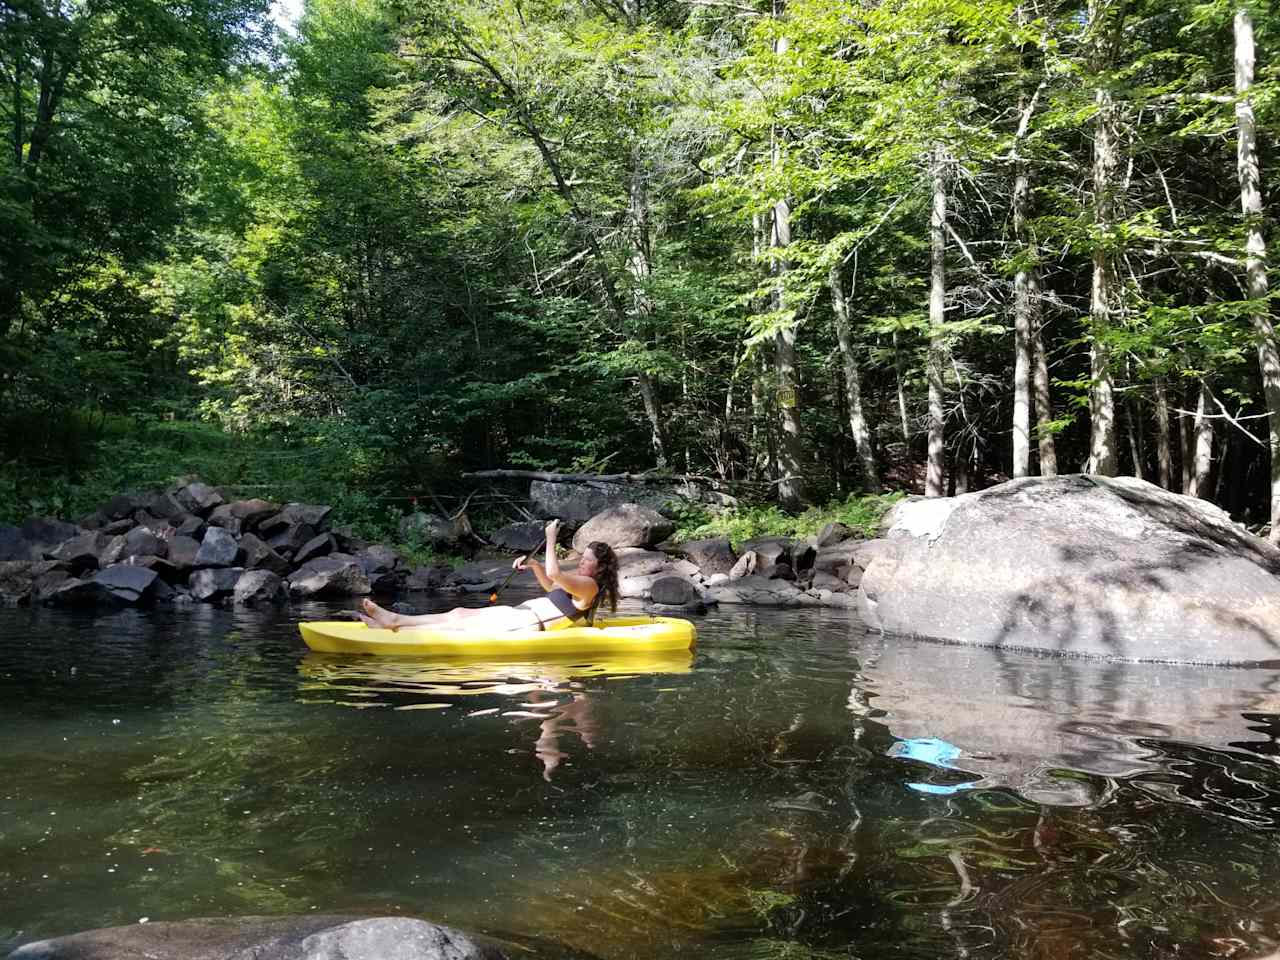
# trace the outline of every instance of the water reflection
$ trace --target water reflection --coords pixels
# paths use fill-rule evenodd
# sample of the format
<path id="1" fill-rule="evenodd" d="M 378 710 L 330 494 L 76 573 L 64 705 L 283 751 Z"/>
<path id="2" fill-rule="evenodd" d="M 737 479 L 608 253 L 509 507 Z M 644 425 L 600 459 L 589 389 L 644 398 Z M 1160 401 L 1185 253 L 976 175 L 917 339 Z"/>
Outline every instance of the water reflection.
<path id="1" fill-rule="evenodd" d="M 533 753 L 543 765 L 543 778 L 548 781 L 569 755 L 561 749 L 561 738 L 567 734 L 576 735 L 588 751 L 595 748 L 600 729 L 592 698 L 581 682 L 587 679 L 619 681 L 640 676 L 690 673 L 694 661 L 691 650 L 539 658 L 526 661 L 349 656 L 308 652 L 299 663 L 299 701 L 311 704 L 328 704 L 359 709 L 386 707 L 399 711 L 448 709 L 465 701 L 457 698 L 493 697 L 524 700 L 513 705 L 468 708 L 465 719 L 500 715 L 516 726 L 532 720 L 539 722 Z"/>
<path id="2" fill-rule="evenodd" d="M 1034 802 L 1060 806 L 1086 806 L 1101 799 L 1100 782 L 1081 775 L 1112 779 L 1141 777 L 1169 769 L 1167 742 L 1190 742 L 1209 747 L 1245 747 L 1266 755 L 1274 751 L 1275 717 L 1280 711 L 1280 672 L 1263 669 L 1226 669 L 1059 659 L 1001 650 L 891 641 L 866 643 L 848 703 L 851 712 L 883 724 L 900 741 L 893 753 L 923 766 L 926 792 L 949 793 L 961 786 L 970 789 L 1005 787 Z M 929 743 L 947 745 L 930 751 Z"/>

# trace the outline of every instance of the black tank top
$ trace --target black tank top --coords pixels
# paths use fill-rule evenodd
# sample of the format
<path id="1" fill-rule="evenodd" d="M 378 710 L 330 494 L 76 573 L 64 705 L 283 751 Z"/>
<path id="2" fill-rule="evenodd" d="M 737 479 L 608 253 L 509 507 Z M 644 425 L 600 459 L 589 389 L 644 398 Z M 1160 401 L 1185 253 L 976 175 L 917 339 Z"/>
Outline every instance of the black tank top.
<path id="1" fill-rule="evenodd" d="M 576 621 L 585 617 L 586 612 L 577 608 L 572 595 L 562 588 L 556 587 L 548 593 L 547 597 L 563 615 L 571 620 Z"/>

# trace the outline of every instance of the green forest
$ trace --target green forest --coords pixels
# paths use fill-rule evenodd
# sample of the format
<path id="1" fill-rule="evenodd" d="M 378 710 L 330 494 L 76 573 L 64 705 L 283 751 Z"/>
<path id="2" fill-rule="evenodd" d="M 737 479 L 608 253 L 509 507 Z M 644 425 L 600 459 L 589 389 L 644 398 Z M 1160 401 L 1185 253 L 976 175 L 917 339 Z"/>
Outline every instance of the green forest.
<path id="1" fill-rule="evenodd" d="M 84 511 L 111 493 L 189 473 L 265 495 L 335 502 L 348 519 L 374 522 L 433 490 L 464 491 L 463 473 L 496 468 L 696 475 L 789 511 L 890 489 L 949 496 L 1012 477 L 1061 473 L 1129 474 L 1213 501 L 1260 530 L 1280 503 L 1280 367 L 1266 267 L 1280 119 L 1277 19 L 1270 3 L 1166 0 L 310 0 L 294 29 L 277 28 L 263 0 L 0 0 L 0 67 L 6 155 L 0 187 L 0 520 Z"/>

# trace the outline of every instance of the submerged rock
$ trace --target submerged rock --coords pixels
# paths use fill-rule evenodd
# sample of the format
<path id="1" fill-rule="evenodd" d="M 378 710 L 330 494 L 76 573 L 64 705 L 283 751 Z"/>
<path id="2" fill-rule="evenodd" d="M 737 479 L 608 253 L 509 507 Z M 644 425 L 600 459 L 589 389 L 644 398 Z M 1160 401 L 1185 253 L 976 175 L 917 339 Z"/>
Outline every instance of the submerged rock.
<path id="1" fill-rule="evenodd" d="M 1139 479 L 1076 475 L 1053 478 L 1023 478 L 957 498 L 903 501 L 891 512 L 886 543 L 872 552 L 860 583 L 859 608 L 869 626 L 887 633 L 1123 659 L 1226 663 L 1280 660 L 1280 550 L 1234 524 L 1225 512 L 1205 501 L 1172 493 Z"/>
<path id="2" fill-rule="evenodd" d="M 435 960 L 506 960 L 508 953 L 498 942 L 425 921 L 401 917 L 373 917 L 315 915 L 298 917 L 197 919 L 179 922 L 158 922 L 94 930 L 27 944 L 10 954 L 10 960 L 211 960 Z"/>

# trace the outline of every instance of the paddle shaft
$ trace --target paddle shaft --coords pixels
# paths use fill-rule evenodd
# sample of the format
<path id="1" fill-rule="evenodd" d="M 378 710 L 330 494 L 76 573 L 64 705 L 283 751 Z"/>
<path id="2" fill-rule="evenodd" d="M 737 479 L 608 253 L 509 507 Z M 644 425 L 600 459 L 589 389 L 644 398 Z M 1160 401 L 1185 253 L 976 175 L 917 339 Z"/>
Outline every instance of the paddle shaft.
<path id="1" fill-rule="evenodd" d="M 499 586 L 490 594 L 490 603 L 496 603 L 499 596 L 506 588 L 515 575 L 518 571 L 514 566 L 512 570 Z M 527 558 L 531 558 L 546 547 L 546 539 L 545 535 L 543 539 L 535 549 L 526 555 Z"/>

